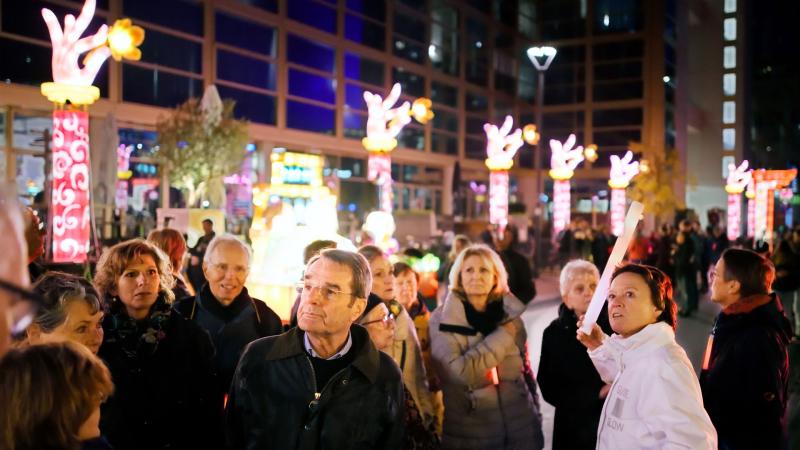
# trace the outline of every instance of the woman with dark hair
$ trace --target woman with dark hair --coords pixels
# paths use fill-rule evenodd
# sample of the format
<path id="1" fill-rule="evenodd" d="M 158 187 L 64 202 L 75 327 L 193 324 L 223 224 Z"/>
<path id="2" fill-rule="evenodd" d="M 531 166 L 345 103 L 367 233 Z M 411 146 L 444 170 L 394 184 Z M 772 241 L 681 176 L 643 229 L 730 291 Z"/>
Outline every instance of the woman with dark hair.
<path id="1" fill-rule="evenodd" d="M 0 360 L 0 448 L 7 450 L 56 450 L 111 449 L 99 435 L 100 404 L 114 391 L 111 376 L 105 365 L 84 346 L 69 341 L 58 343 L 50 343 L 12 350 Z"/>
<path id="2" fill-rule="evenodd" d="M 608 293 L 608 312 L 610 325 L 615 334 L 607 337 L 596 323 L 589 335 L 578 331 L 578 340 L 589 349 L 589 356 L 604 382 L 612 384 L 604 404 L 597 435 L 597 449 L 645 448 L 660 449 L 672 448 L 717 449 L 717 434 L 703 406 L 699 382 L 684 350 L 675 341 L 675 334 L 677 306 L 672 297 L 672 285 L 667 275 L 655 267 L 636 264 L 628 264 L 615 269 Z"/>
<path id="3" fill-rule="evenodd" d="M 79 276 L 61 272 L 48 272 L 37 281 L 32 290 L 42 298 L 42 302 L 31 325 L 27 328 L 23 345 L 33 345 L 52 342 L 72 341 L 84 345 L 96 354 L 101 346 L 104 334 L 102 326 L 103 314 L 98 293 L 89 281 Z"/>
<path id="4" fill-rule="evenodd" d="M 188 297 L 193 297 L 195 294 L 193 287 L 185 282 L 182 272 L 184 260 L 187 250 L 187 244 L 182 234 L 177 230 L 169 228 L 162 228 L 164 229 L 153 230 L 147 235 L 147 240 L 155 245 L 165 252 L 169 259 L 171 266 L 171 272 L 175 280 L 175 285 L 172 290 L 176 301 Z"/>
<path id="5" fill-rule="evenodd" d="M 116 450 L 221 448 L 221 412 L 215 408 L 216 379 L 213 369 L 213 348 L 209 335 L 197 325 L 171 310 L 173 280 L 169 260 L 165 253 L 153 244 L 141 239 L 135 239 L 112 246 L 100 257 L 94 282 L 107 307 L 103 328 L 106 336 L 98 354 L 108 366 L 118 389 L 103 407 L 101 429 Z"/>

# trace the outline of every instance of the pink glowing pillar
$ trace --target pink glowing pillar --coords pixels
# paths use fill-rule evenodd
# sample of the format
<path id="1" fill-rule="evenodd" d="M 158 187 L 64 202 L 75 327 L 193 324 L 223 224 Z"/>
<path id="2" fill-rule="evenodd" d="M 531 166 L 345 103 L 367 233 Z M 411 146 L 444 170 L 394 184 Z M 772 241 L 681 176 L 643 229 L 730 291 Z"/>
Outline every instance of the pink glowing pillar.
<path id="1" fill-rule="evenodd" d="M 755 235 L 755 205 L 756 203 L 754 198 L 748 198 L 747 203 L 748 210 L 747 211 L 747 237 L 752 239 Z"/>
<path id="2" fill-rule="evenodd" d="M 391 213 L 393 209 L 393 200 L 391 170 L 391 158 L 388 152 L 370 152 L 368 162 L 368 180 L 375 182 L 379 189 L 379 202 L 380 210 Z"/>
<path id="3" fill-rule="evenodd" d="M 741 216 L 741 193 L 735 194 L 728 194 L 727 213 L 727 236 L 730 241 L 734 241 L 739 238 L 741 232 L 740 228 Z"/>
<path id="4" fill-rule="evenodd" d="M 489 207 L 490 223 L 497 225 L 501 231 L 504 230 L 508 222 L 508 196 L 509 176 L 507 171 L 503 170 L 492 170 L 490 173 L 490 184 Z"/>
<path id="5" fill-rule="evenodd" d="M 611 194 L 610 217 L 612 232 L 614 236 L 620 236 L 624 229 L 624 225 L 626 205 L 626 189 L 622 188 L 611 188 Z"/>
<path id="6" fill-rule="evenodd" d="M 564 180 L 554 180 L 553 195 L 554 195 L 553 202 L 553 224 L 554 236 L 556 236 L 567 227 L 570 221 L 570 208 L 571 204 L 570 193 L 570 179 Z"/>

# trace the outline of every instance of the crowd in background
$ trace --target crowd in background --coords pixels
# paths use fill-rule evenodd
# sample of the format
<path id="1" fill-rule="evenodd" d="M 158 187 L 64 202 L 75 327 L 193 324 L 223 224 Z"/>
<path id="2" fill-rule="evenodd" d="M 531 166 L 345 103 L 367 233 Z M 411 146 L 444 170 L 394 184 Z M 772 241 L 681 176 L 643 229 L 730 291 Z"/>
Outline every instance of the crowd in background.
<path id="1" fill-rule="evenodd" d="M 789 370 L 788 350 L 797 309 L 800 274 L 800 228 L 790 230 L 777 241 L 774 252 L 752 252 L 730 244 L 719 226 L 703 230 L 696 220 L 664 225 L 647 237 L 638 232 L 627 253 L 627 262 L 614 270 L 606 307 L 589 332 L 578 331 L 615 240 L 605 227 L 593 229 L 578 219 L 556 238 L 551 264 L 558 266 L 561 303 L 557 319 L 544 331 L 539 368 L 530 367 L 523 313 L 536 296 L 530 247 L 519 243 L 519 230 L 510 225 L 502 234 L 490 228 L 475 242 L 459 234 L 441 252 L 437 291 L 421 294 L 421 276 L 411 264 L 421 251 L 410 247 L 393 256 L 369 243 L 355 252 L 337 249 L 334 241 L 316 241 L 308 247 L 291 319 L 284 324 L 263 299 L 252 298 L 245 286 L 252 264 L 250 247 L 232 235 L 214 235 L 210 221 L 204 223 L 205 235 L 190 249 L 180 232 L 170 229 L 153 230 L 147 238 L 124 241 L 105 250 L 89 278 L 43 268 L 39 261 L 44 251 L 35 216 L 26 211 L 26 230 L 5 210 L 8 248 L 27 246 L 28 263 L 8 258 L 2 265 L 0 313 L 12 319 L 0 321 L 0 354 L 0 447 L 7 449 L 170 449 L 225 448 L 540 449 L 544 446 L 539 394 L 556 408 L 553 449 L 683 448 L 704 449 L 782 448 L 785 444 Z M 723 308 L 712 330 L 700 379 L 674 336 L 679 317 L 694 314 L 704 292 Z M 36 305 L 27 317 L 19 304 Z M 798 420 L 789 404 L 789 421 Z M 14 333 L 10 346 L 2 340 Z"/>

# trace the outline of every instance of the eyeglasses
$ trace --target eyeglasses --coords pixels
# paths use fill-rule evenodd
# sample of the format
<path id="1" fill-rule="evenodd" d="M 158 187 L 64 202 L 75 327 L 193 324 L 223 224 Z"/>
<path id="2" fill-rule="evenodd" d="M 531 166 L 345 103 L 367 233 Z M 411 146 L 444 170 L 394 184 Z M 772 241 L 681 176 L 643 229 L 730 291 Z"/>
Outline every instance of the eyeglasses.
<path id="1" fill-rule="evenodd" d="M 390 324 L 395 322 L 396 317 L 394 313 L 390 312 L 383 317 L 379 319 L 374 320 L 365 322 L 360 325 L 365 326 L 372 324 L 382 323 L 384 327 L 388 327 Z"/>
<path id="2" fill-rule="evenodd" d="M 311 294 L 314 289 L 318 289 L 323 299 L 327 301 L 333 301 L 337 295 L 343 295 L 354 296 L 355 294 L 349 292 L 339 291 L 330 288 L 326 286 L 317 286 L 306 283 L 300 283 L 296 285 L 296 289 L 299 295 L 306 297 Z"/>

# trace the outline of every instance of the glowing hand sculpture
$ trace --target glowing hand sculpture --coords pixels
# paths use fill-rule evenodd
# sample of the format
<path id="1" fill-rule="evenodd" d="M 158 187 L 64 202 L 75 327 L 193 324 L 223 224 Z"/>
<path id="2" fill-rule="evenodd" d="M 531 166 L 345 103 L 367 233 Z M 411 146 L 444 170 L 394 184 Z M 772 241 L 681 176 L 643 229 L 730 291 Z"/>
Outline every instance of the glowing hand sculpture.
<path id="1" fill-rule="evenodd" d="M 95 34 L 82 38 L 81 37 L 93 18 L 95 10 L 95 0 L 87 0 L 82 9 L 77 19 L 71 14 L 65 15 L 63 31 L 58 20 L 53 12 L 46 8 L 42 8 L 42 16 L 48 28 L 53 48 L 52 64 L 53 80 L 58 83 L 76 86 L 91 86 L 102 65 L 111 54 L 111 50 L 105 45 L 108 34 L 108 26 L 103 24 Z M 87 57 L 82 68 L 80 67 L 79 60 L 80 55 L 95 48 Z"/>
<path id="2" fill-rule="evenodd" d="M 725 188 L 726 192 L 733 194 L 739 194 L 744 191 L 746 187 L 750 184 L 752 177 L 752 172 L 748 170 L 749 163 L 745 159 L 738 167 L 733 163 L 728 164 L 728 175 Z"/>
<path id="3" fill-rule="evenodd" d="M 558 180 L 566 180 L 572 177 L 574 170 L 584 159 L 583 150 L 583 146 L 579 146 L 574 149 L 572 148 L 576 142 L 576 138 L 574 134 L 570 134 L 567 140 L 563 143 L 559 141 L 550 139 L 551 155 L 551 169 L 549 173 L 552 178 Z"/>
<path id="4" fill-rule="evenodd" d="M 403 102 L 399 107 L 393 108 L 401 93 L 401 85 L 395 82 L 389 95 L 384 100 L 380 95 L 365 91 L 364 99 L 368 107 L 369 118 L 368 116 L 366 131 L 367 135 L 362 142 L 365 148 L 370 151 L 390 152 L 397 144 L 396 137 L 405 125 L 412 121 L 409 112 L 411 106 L 409 102 Z"/>
<path id="5" fill-rule="evenodd" d="M 487 138 L 487 154 L 486 165 L 491 170 L 509 170 L 513 165 L 513 158 L 518 150 L 523 145 L 522 130 L 518 128 L 511 134 L 509 134 L 513 125 L 513 120 L 511 116 L 506 116 L 503 125 L 498 129 L 495 125 L 488 123 L 484 124 L 484 128 Z"/>
<path id="6" fill-rule="evenodd" d="M 639 173 L 639 161 L 632 161 L 633 155 L 632 151 L 627 151 L 623 158 L 619 158 L 616 154 L 610 157 L 611 164 L 609 184 L 610 187 L 619 189 L 623 189 L 627 187 L 631 179 Z"/>

